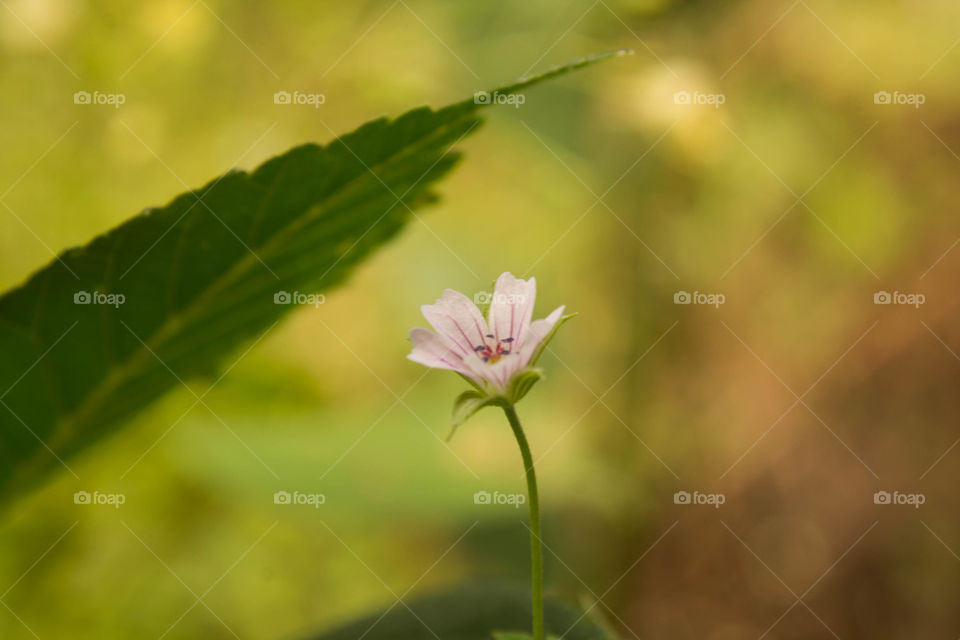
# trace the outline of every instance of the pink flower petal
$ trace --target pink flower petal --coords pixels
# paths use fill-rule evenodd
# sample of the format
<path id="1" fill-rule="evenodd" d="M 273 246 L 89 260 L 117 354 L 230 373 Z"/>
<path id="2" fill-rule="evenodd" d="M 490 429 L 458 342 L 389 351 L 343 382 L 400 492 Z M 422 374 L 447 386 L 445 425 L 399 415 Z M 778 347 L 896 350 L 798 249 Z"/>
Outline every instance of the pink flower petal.
<path id="1" fill-rule="evenodd" d="M 476 305 L 466 296 L 448 288 L 433 305 L 423 305 L 420 310 L 437 333 L 424 328 L 414 328 L 409 332 L 413 346 L 409 359 L 432 368 L 448 369 L 460 373 L 491 393 L 505 394 L 514 378 L 528 365 L 538 347 L 561 319 L 565 307 L 556 308 L 547 318 L 531 322 L 536 292 L 535 278 L 524 282 L 506 271 L 498 278 L 490 308 L 490 321 L 489 328 Z"/>
<path id="2" fill-rule="evenodd" d="M 445 289 L 441 298 L 432 305 L 424 305 L 420 307 L 424 316 L 438 334 L 449 340 L 458 347 L 462 355 L 473 353 L 476 346 L 484 343 L 484 336 L 488 331 L 487 326 L 480 311 L 472 301 L 464 295 L 451 289 Z"/>
<path id="3" fill-rule="evenodd" d="M 422 327 L 417 327 L 410 330 L 409 337 L 413 345 L 413 349 L 407 357 L 411 360 L 430 367 L 447 369 L 462 372 L 466 371 L 461 353 L 440 336 Z"/>
<path id="4" fill-rule="evenodd" d="M 536 282 L 534 277 L 527 281 L 516 278 L 509 272 L 504 272 L 498 279 L 495 286 L 489 312 L 489 326 L 498 341 L 507 339 L 514 349 L 519 345 L 530 326 L 536 295 Z"/>
<path id="5" fill-rule="evenodd" d="M 523 342 L 520 346 L 519 355 L 524 367 L 528 364 L 531 357 L 536 348 L 540 343 L 550 332 L 563 315 L 565 306 L 561 305 L 544 319 L 539 319 L 532 322 Z"/>

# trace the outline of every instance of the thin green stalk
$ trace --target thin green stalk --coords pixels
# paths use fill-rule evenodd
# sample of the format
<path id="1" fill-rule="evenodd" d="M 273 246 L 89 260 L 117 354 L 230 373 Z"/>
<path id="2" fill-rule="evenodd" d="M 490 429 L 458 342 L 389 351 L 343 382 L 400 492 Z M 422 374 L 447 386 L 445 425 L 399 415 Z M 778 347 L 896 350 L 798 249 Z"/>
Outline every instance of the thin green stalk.
<path id="1" fill-rule="evenodd" d="M 532 640 L 544 640 L 543 577 L 543 560 L 539 503 L 537 484 L 532 455 L 514 406 L 511 404 L 503 407 L 520 449 L 525 470 L 527 484 L 530 520 L 531 567 L 533 626 Z"/>

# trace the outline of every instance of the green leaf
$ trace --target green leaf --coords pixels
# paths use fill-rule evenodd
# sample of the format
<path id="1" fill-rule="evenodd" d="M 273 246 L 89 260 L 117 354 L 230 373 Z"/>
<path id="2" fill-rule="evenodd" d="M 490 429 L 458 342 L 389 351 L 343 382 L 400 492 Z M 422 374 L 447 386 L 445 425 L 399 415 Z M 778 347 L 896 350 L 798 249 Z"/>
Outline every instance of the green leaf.
<path id="1" fill-rule="evenodd" d="M 324 145 L 306 144 L 270 160 L 251 172 L 232 171 L 158 209 L 150 209 L 79 248 L 70 249 L 0 301 L 0 497 L 33 483 L 90 444 L 116 429 L 120 422 L 193 375 L 216 371 L 231 350 L 259 336 L 294 306 L 295 294 L 325 293 L 348 277 L 353 267 L 401 230 L 415 208 L 436 198 L 431 189 L 454 165 L 458 156 L 450 149 L 477 128 L 480 105 L 471 99 L 436 111 L 421 107 L 394 119 L 380 118 Z M 495 91 L 507 94 L 614 54 L 581 60 Z"/>
<path id="2" fill-rule="evenodd" d="M 316 636 L 314 640 L 356 640 L 362 636 L 365 640 L 437 640 L 491 640 L 495 634 L 504 630 L 527 629 L 531 624 L 530 592 L 526 589 L 499 583 L 490 583 L 457 587 L 436 595 L 410 600 L 392 607 L 386 613 L 373 615 L 346 625 L 333 631 Z M 549 635 L 571 640 L 611 640 L 610 636 L 586 616 L 562 603 L 548 599 L 545 604 L 545 626 Z"/>
<path id="3" fill-rule="evenodd" d="M 561 317 L 542 341 L 538 344 L 531 357 L 529 364 L 531 366 L 535 365 L 541 355 L 555 336 L 560 327 L 570 319 L 577 316 L 577 313 L 572 313 Z"/>
<path id="4" fill-rule="evenodd" d="M 512 381 L 507 392 L 508 401 L 512 404 L 516 404 L 529 392 L 533 385 L 544 377 L 542 370 L 537 368 L 528 368 L 516 375 Z"/>

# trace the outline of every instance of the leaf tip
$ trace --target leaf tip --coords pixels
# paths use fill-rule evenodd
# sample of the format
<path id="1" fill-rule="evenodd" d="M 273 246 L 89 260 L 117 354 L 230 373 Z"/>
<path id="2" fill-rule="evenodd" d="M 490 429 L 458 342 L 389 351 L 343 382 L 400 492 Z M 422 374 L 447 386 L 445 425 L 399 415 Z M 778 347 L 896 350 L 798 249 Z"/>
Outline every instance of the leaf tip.
<path id="1" fill-rule="evenodd" d="M 634 49 L 624 48 L 585 56 L 550 68 L 543 72 L 533 76 L 525 76 L 506 86 L 479 93 L 487 96 L 495 94 L 511 94 L 544 81 L 612 58 L 633 55 Z M 493 100 L 479 101 L 475 97 L 472 101 L 479 107 L 495 104 Z"/>

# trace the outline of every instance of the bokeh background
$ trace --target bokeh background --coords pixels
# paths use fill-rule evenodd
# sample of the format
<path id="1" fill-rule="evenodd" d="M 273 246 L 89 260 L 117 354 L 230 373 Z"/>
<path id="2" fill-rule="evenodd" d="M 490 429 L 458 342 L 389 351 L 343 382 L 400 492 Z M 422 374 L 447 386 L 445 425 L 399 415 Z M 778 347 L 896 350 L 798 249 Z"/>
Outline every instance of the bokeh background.
<path id="1" fill-rule="evenodd" d="M 304 2 L 2 0 L 0 9 L 0 287 L 13 287 L 51 256 L 232 167 L 248 168 L 304 140 L 325 141 L 372 118 L 426 103 L 437 107 L 582 54 L 629 46 L 637 53 L 530 90 L 523 105 L 490 110 L 483 130 L 460 145 L 466 159 L 440 189 L 444 197 L 317 308 L 302 308 L 262 337 L 221 379 L 191 381 L 218 418 L 182 389 L 151 408 L 113 438 L 72 463 L 80 480 L 63 473 L 3 511 L 0 532 L 0 636 L 7 638 L 297 638 L 423 593 L 480 576 L 527 580 L 526 511 L 473 503 L 474 491 L 522 492 L 520 459 L 501 415 L 486 410 L 444 445 L 450 404 L 463 382 L 406 361 L 406 331 L 444 287 L 480 292 L 503 270 L 538 278 L 542 314 L 562 303 L 581 315 L 564 329 L 543 362 L 550 375 L 520 406 L 538 462 L 545 512 L 548 590 L 589 609 L 624 638 L 956 638 L 960 633 L 960 530 L 957 477 L 960 350 L 957 302 L 960 173 L 960 6 L 953 2 L 592 0 Z M 74 505 L 77 490 L 124 493 L 120 509 Z M 325 494 L 321 508 L 274 505 L 278 490 Z M 124 94 L 122 107 L 73 104 L 75 91 Z M 276 91 L 322 93 L 323 106 L 273 104 Z M 924 495 L 923 506 L 874 504 L 877 490 Z M 674 504 L 677 491 L 724 495 L 723 506 Z M 874 304 L 878 291 L 924 294 L 919 306 Z M 674 304 L 681 291 L 724 295 L 721 306 Z M 876 104 L 879 91 L 922 97 L 923 104 Z"/>

